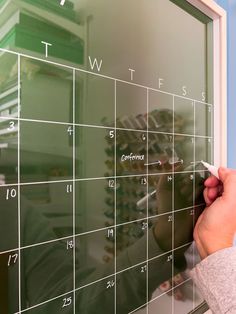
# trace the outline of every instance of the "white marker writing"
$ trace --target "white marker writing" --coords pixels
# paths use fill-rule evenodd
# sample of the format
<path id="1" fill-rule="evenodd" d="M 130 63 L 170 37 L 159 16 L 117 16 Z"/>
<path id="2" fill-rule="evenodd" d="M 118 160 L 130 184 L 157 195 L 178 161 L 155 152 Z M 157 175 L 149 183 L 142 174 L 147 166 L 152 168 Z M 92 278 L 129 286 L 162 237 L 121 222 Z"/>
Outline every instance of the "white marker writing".
<path id="1" fill-rule="evenodd" d="M 48 57 L 48 47 L 51 46 L 52 46 L 52 44 L 44 41 L 41 41 L 41 43 L 45 45 L 45 56 Z"/>

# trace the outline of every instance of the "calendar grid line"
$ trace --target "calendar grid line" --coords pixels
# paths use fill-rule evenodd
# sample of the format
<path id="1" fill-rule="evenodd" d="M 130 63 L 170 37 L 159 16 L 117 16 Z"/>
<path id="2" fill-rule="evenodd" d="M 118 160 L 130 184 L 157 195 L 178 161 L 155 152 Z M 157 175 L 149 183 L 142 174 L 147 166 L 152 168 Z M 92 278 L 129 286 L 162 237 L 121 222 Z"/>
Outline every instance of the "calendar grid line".
<path id="1" fill-rule="evenodd" d="M 34 308 L 36 308 L 40 306 L 48 303 L 60 298 L 64 296 L 69 295 L 73 293 L 78 291 L 95 284 L 105 280 L 106 279 L 111 278 L 112 276 L 120 274 L 125 272 L 129 270 L 135 269 L 137 267 L 166 255 L 172 252 L 172 250 L 170 250 L 159 255 L 148 259 L 141 262 L 133 265 L 116 272 L 117 273 L 111 273 L 111 274 L 93 281 L 89 283 L 79 287 L 75 289 L 73 289 L 64 293 L 49 299 L 45 301 L 27 308 L 22 310 L 20 311 L 22 312 L 16 312 L 13 314 L 19 314 Z M 186 246 L 188 246 L 193 242 L 191 242 L 174 249 L 177 250 Z M 144 304 L 142 306 L 146 305 L 157 298 L 159 297 L 156 297 Z M 180 285 L 185 283 L 185 281 L 180 284 Z M 174 288 L 170 289 L 173 290 Z M 136 308 L 135 312 L 137 310 Z"/>
<path id="2" fill-rule="evenodd" d="M 49 120 L 26 118 L 7 116 L 0 116 L 0 121 L 3 120 L 30 122 L 47 124 L 54 125 L 61 125 L 71 127 L 73 126 L 78 127 L 82 127 L 95 128 L 109 130 L 115 130 L 133 132 L 145 133 L 166 135 L 177 136 L 189 137 L 198 138 L 212 139 L 213 137 L 212 136 L 208 136 L 184 133 L 172 132 L 157 131 L 155 130 L 143 129 L 123 128 L 115 126 L 109 126 L 90 124 L 86 124 L 70 122 L 64 122 Z"/>
<path id="3" fill-rule="evenodd" d="M 193 102 L 194 108 L 194 125 L 193 123 L 194 129 L 194 133 L 195 135 L 196 127 L 196 106 L 195 101 Z M 196 179 L 194 174 L 193 179 L 193 207 L 195 203 L 195 185 Z M 194 149 L 193 155 L 194 159 L 194 163 L 195 165 L 196 157 L 196 141 L 194 139 L 193 151 Z M 193 291 L 192 289 L 193 297 L 193 310 L 195 307 L 195 286 L 193 283 Z M 193 261 L 193 265 L 195 265 L 195 250 L 193 250 L 192 255 Z M 194 210 L 193 217 L 193 231 L 194 229 L 195 216 L 195 212 Z"/>
<path id="4" fill-rule="evenodd" d="M 54 180 L 42 181 L 22 182 L 19 185 L 20 186 L 36 185 L 45 184 L 67 183 L 70 183 L 74 181 L 76 182 L 87 181 L 102 180 L 115 179 L 115 176 L 110 176 L 106 177 L 82 178 L 74 179 Z M 174 172 L 174 174 L 182 174 L 199 173 L 208 172 L 208 170 L 207 169 L 195 170 L 197 169 L 190 171 L 192 170 Z M 129 178 L 143 177 L 147 174 L 143 173 L 141 174 L 129 175 L 122 175 L 116 176 L 116 179 Z M 172 173 L 170 170 L 169 172 L 149 173 L 148 175 L 149 177 L 154 176 L 167 175 Z M 7 184 L 2 184 L 0 185 L 0 189 L 3 187 L 9 187 L 18 186 L 18 184 L 19 183 L 9 183 Z"/>
<path id="5" fill-rule="evenodd" d="M 146 245 L 147 245 L 146 249 L 146 253 L 147 259 L 148 261 L 149 255 L 149 239 L 148 235 L 149 229 L 149 199 L 147 196 L 146 207 L 146 222 L 147 226 L 146 230 L 147 236 L 147 240 Z M 146 269 L 146 299 L 148 303 L 149 297 L 149 267 L 147 262 Z M 147 154 L 147 160 L 149 160 L 149 148 L 148 150 L 149 142 L 149 135 L 148 131 L 149 127 L 149 122 L 147 118 L 147 142 L 146 146 Z M 147 115 L 148 117 L 149 107 L 149 89 L 147 89 L 146 94 L 147 92 L 146 98 L 147 96 L 147 103 L 146 105 Z M 146 172 L 147 170 L 146 176 L 147 174 L 147 179 L 146 192 L 148 196 L 149 190 L 149 182 L 148 177 L 149 171 L 147 166 L 146 168 Z M 148 305 L 146 308 L 147 314 L 149 314 L 149 310 Z"/>
<path id="6" fill-rule="evenodd" d="M 116 113 L 117 107 L 117 82 L 115 79 L 114 84 L 114 91 L 115 89 L 114 96 L 114 104 L 115 124 L 115 130 L 114 149 L 114 153 L 115 157 L 114 168 L 115 177 L 114 178 L 115 182 L 114 197 L 114 226 L 115 224 L 114 231 L 114 264 L 115 274 L 114 279 L 115 277 L 114 296 L 114 314 L 118 313 L 117 312 L 117 274 L 116 276 L 117 270 L 117 177 L 116 179 L 117 171 L 117 160 L 116 155 L 117 157 L 116 151 L 117 153 L 117 146 L 116 148 L 117 142 L 116 123 L 116 117 L 117 111 Z"/>
<path id="7" fill-rule="evenodd" d="M 174 212 L 187 209 L 182 209 L 174 210 L 174 174 L 202 173 L 208 170 L 204 170 L 181 171 L 175 172 L 173 164 L 171 172 L 150 173 L 147 166 L 146 173 L 130 175 L 117 175 L 116 161 L 114 167 L 114 176 L 89 178 L 76 178 L 76 142 L 75 138 L 76 134 L 76 127 L 87 127 L 111 130 L 115 130 L 115 158 L 116 156 L 116 141 L 117 131 L 125 131 L 146 133 L 147 143 L 147 159 L 148 161 L 149 134 L 164 134 L 173 136 L 173 145 L 172 158 L 174 160 L 175 136 L 198 138 L 212 139 L 212 136 L 195 135 L 195 126 L 194 127 L 194 134 L 175 133 L 174 112 L 175 108 L 174 103 L 175 97 L 181 97 L 181 96 L 169 93 L 173 98 L 173 132 L 165 132 L 149 130 L 148 118 L 146 130 L 118 128 L 116 124 L 116 115 L 117 111 L 116 104 L 116 99 L 117 83 L 122 81 L 118 79 L 114 79 L 115 89 L 115 114 L 114 127 L 84 124 L 75 123 L 75 109 L 76 101 L 75 96 L 76 72 L 76 68 L 72 68 L 73 76 L 73 122 L 69 123 L 57 121 L 30 119 L 21 118 L 20 107 L 20 102 L 21 76 L 20 65 L 18 62 L 18 117 L 0 117 L 0 119 L 18 121 L 18 182 L 14 184 L 5 184 L 0 186 L 18 186 L 18 219 L 19 230 L 21 229 L 20 220 L 21 211 L 20 206 L 20 190 L 21 186 L 34 185 L 39 184 L 68 183 L 72 182 L 73 186 L 73 193 L 72 224 L 73 234 L 69 236 L 26 246 L 21 246 L 21 239 L 19 235 L 19 247 L 15 250 L 19 250 L 19 310 L 18 314 L 47 303 L 60 297 L 68 294 L 73 293 L 73 312 L 76 313 L 76 291 L 84 288 L 97 282 L 99 282 L 114 275 L 115 279 L 114 291 L 115 297 L 115 304 L 114 312 L 117 312 L 117 280 L 117 275 L 147 262 L 146 277 L 146 283 L 147 305 L 155 299 L 149 301 L 148 297 L 148 262 L 167 254 L 168 252 L 159 255 L 149 259 L 149 253 L 148 249 L 149 245 L 147 236 L 147 254 L 145 261 L 119 271 L 117 271 L 116 257 L 116 228 L 123 225 L 146 220 L 147 222 L 147 233 L 148 231 L 148 223 L 150 218 L 157 218 L 169 214 L 167 213 L 151 216 L 149 214 L 149 202 L 147 198 L 146 218 L 136 220 L 123 223 L 117 224 L 116 217 L 116 187 L 114 193 L 115 205 L 114 210 L 115 214 L 114 219 L 114 226 L 111 226 L 76 234 L 76 203 L 75 205 L 76 182 L 98 180 L 106 180 L 109 178 L 115 178 L 115 188 L 118 179 L 123 178 L 142 177 L 146 175 L 148 177 L 172 174 L 172 209 L 169 213 L 173 215 L 172 228 L 172 247 L 171 251 L 172 257 L 172 279 L 174 272 L 174 251 L 180 248 L 189 245 L 189 243 L 177 248 L 174 247 L 175 242 L 174 237 Z M 21 177 L 20 168 L 21 164 L 20 159 L 20 126 L 21 122 L 30 122 L 60 125 L 73 127 L 73 178 L 66 180 L 43 181 L 37 182 L 21 182 Z M 22 309 L 21 298 L 21 266 L 20 262 L 22 250 L 46 244 L 52 243 L 73 238 L 73 290 L 34 306 L 26 309 Z M 76 238 L 85 235 L 100 231 L 112 229 L 110 228 L 114 228 L 114 233 L 115 239 L 114 243 L 115 251 L 114 255 L 115 263 L 115 269 L 114 274 L 107 276 L 82 287 L 76 288 Z M 154 89 L 148 87 L 140 86 L 147 89 L 147 116 L 149 107 L 149 91 Z M 172 313 L 174 313 L 174 300 L 172 295 Z M 148 194 L 149 188 L 149 184 L 147 180 L 147 187 L 146 191 Z M 20 63 L 21 54 L 18 54 L 18 59 Z M 149 310 L 148 305 L 146 309 L 148 314 Z M 195 123 L 195 110 L 194 112 L 194 125 Z M 194 100 L 194 111 L 196 104 Z M 195 163 L 195 154 L 193 163 Z M 10 250 L 6 252 L 11 252 L 14 250 Z M 201 205 L 196 205 L 196 207 Z"/>
<path id="8" fill-rule="evenodd" d="M 21 70 L 20 72 L 21 66 L 21 58 L 19 54 L 18 56 L 17 63 L 18 77 L 18 128 L 18 142 L 17 161 L 17 165 L 18 195 L 18 205 L 17 203 L 18 209 L 18 273 L 18 301 L 19 313 L 21 313 L 21 307 L 22 309 L 21 300 L 21 205 L 20 184 L 21 177 L 20 170 L 20 123 L 19 119 L 20 117 L 21 97 Z"/>
<path id="9" fill-rule="evenodd" d="M 50 240 L 33 244 L 23 246 L 14 248 L 0 252 L 0 255 L 13 252 L 15 251 L 22 250 L 48 244 L 51 244 L 57 242 L 61 242 L 73 238 L 73 234 L 70 235 Z M 108 227 L 105 227 L 92 230 L 80 233 L 74 234 L 75 238 L 86 235 L 101 231 L 105 231 L 116 227 L 119 227 L 127 225 L 144 221 L 147 218 L 139 218 L 141 219 L 132 220 L 127 222 L 115 224 Z M 170 212 L 167 212 L 155 215 L 149 216 L 149 220 L 152 219 L 158 219 L 158 217 L 159 217 L 172 214 L 172 211 L 168 211 Z M 179 209 L 175 210 L 175 214 L 177 212 L 186 211 L 193 208 L 192 205 L 191 207 L 187 207 L 182 209 Z M 194 208 L 199 207 L 205 205 L 203 204 L 199 204 L 194 206 Z"/>
<path id="10" fill-rule="evenodd" d="M 21 311 L 21 313 L 38 307 L 53 301 L 58 299 L 67 295 L 69 295 L 74 291 L 70 291 L 45 301 L 30 307 Z M 185 284 L 186 282 L 190 281 L 190 278 L 188 278 L 181 283 L 170 289 L 166 292 L 164 292 L 146 303 L 135 309 L 134 311 L 128 313 L 133 313 L 144 306 L 154 301 L 167 293 L 168 293 L 174 290 L 175 288 Z M 81 290 L 91 285 L 95 284 L 111 277 L 112 276 L 107 276 L 105 277 L 97 280 L 93 282 L 76 289 L 76 291 Z M 16 312 L 13 314 L 20 314 L 20 312 Z"/>
<path id="11" fill-rule="evenodd" d="M 173 285 L 174 269 L 174 255 L 175 235 L 175 191 L 175 186 L 174 173 L 175 167 L 173 163 L 172 168 L 172 215 L 171 213 L 172 219 L 171 225 L 172 229 L 172 232 L 171 230 L 172 236 L 171 238 L 172 242 L 172 267 L 171 271 L 172 275 L 171 282 L 172 280 L 172 286 L 175 286 Z M 175 96 L 173 96 L 172 103 L 173 114 L 172 119 L 172 123 L 173 131 L 174 133 L 175 127 Z M 175 153 L 175 138 L 173 133 L 172 153 L 172 158 L 174 163 Z M 172 293 L 171 300 L 171 304 L 172 314 L 174 314 L 174 296 Z"/>
<path id="12" fill-rule="evenodd" d="M 165 292 L 164 292 L 150 300 L 147 304 L 144 304 L 140 306 L 134 310 L 128 313 L 128 314 L 132 314 L 136 312 L 136 311 L 140 309 L 144 306 L 146 306 L 154 301 L 158 299 L 164 295 L 166 295 L 166 294 L 171 292 L 175 290 L 173 289 L 175 289 L 185 284 L 191 280 L 190 278 L 187 279 L 182 282 L 183 283 L 178 284 L 174 287 L 171 288 Z"/>
<path id="13" fill-rule="evenodd" d="M 90 71 L 80 68 L 74 67 L 56 62 L 52 61 L 48 59 L 43 59 L 35 56 L 31 56 L 26 54 L 17 52 L 2 48 L 0 48 L 0 51 L 4 53 L 8 53 L 16 55 L 20 55 L 22 57 L 28 58 L 36 61 L 40 61 L 43 62 L 57 66 L 70 70 L 74 70 L 80 72 L 93 75 L 104 78 L 112 80 L 116 80 L 118 82 L 127 84 L 139 87 L 146 89 L 147 88 L 150 90 L 162 93 L 168 95 L 192 101 L 196 100 L 195 101 L 200 104 L 209 105 L 213 106 L 213 104 L 208 103 L 201 100 L 199 100 L 184 96 L 185 95 L 180 95 L 152 87 L 151 87 L 136 83 L 132 81 L 128 81 L 117 78 L 112 77 L 107 75 L 101 74 L 97 72 Z"/>
<path id="14" fill-rule="evenodd" d="M 74 289 L 73 296 L 73 313 L 76 314 L 76 296 L 75 292 L 76 282 L 76 236 L 75 238 L 76 230 L 76 188 L 75 183 L 76 183 L 75 179 L 76 175 L 76 167 L 75 169 L 76 161 L 76 150 L 75 152 L 76 144 L 76 137 L 75 139 L 76 134 L 75 130 L 75 126 L 73 125 L 73 205 L 72 203 L 73 209 L 73 291 Z M 75 104 L 76 100 L 75 87 L 75 70 L 73 70 L 73 93 L 72 97 L 73 107 L 72 112 L 73 110 L 73 122 L 74 124 L 75 118 Z"/>
<path id="15" fill-rule="evenodd" d="M 214 23 L 217 18 L 209 18 L 214 12 L 221 24 L 225 17 L 219 9 L 197 3 L 183 5 L 177 1 L 164 1 L 155 5 L 141 4 L 135 8 L 132 2 L 124 8 L 122 3 L 109 10 L 105 2 L 98 6 L 91 0 L 78 4 L 76 0 L 39 1 L 4 0 L 0 12 L 2 16 L 2 44 L 0 50 L 2 77 L 0 81 L 0 160 L 2 167 L 0 174 L 0 196 L 3 206 L 2 214 L 3 238 L 0 250 L 3 277 L 3 310 L 9 314 L 58 313 L 102 312 L 112 314 L 149 314 L 164 312 L 171 314 L 198 312 L 203 297 L 191 277 L 191 270 L 198 261 L 197 247 L 193 239 L 194 222 L 206 205 L 202 192 L 204 181 L 210 173 L 201 160 L 213 163 L 214 156 L 224 143 L 216 130 L 223 123 L 224 103 L 224 51 L 222 43 L 216 45 L 225 30 Z M 188 31 L 189 25 L 197 35 L 193 38 Z M 141 30 L 140 20 L 146 27 L 137 35 L 134 31 Z M 219 97 L 208 96 L 217 92 Z M 222 54 L 215 51 L 220 47 Z M 222 151 L 219 160 L 224 157 Z"/>

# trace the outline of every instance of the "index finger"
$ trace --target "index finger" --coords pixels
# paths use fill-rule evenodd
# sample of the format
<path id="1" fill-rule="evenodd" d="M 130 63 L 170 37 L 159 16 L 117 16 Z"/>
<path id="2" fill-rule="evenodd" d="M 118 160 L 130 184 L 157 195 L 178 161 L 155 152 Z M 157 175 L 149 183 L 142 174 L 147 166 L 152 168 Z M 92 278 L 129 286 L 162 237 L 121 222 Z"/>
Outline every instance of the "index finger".
<path id="1" fill-rule="evenodd" d="M 212 175 L 210 177 L 206 179 L 204 183 L 205 187 L 209 187 L 210 188 L 218 186 L 220 183 L 220 182 L 217 177 L 216 177 Z"/>

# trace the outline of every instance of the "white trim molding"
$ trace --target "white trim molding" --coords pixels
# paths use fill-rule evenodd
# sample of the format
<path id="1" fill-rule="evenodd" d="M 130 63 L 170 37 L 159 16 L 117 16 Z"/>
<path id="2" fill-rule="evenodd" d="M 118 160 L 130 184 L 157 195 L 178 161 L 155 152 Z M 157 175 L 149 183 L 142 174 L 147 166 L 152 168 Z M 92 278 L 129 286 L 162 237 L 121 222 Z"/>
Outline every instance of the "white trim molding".
<path id="1" fill-rule="evenodd" d="M 214 101 L 214 162 L 216 166 L 227 166 L 227 20 L 226 11 L 212 0 L 186 0 L 191 4 L 213 20 L 213 42 L 214 40 L 213 49 L 213 79 Z"/>

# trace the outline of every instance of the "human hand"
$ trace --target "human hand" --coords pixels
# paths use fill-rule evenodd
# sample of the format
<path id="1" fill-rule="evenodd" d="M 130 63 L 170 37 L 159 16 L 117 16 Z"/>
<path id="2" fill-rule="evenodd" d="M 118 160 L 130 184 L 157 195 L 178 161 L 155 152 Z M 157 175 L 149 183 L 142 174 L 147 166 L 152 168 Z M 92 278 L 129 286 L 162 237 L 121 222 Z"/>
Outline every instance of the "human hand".
<path id="1" fill-rule="evenodd" d="M 236 230 L 236 199 L 235 195 L 236 191 L 236 171 L 221 167 L 218 172 L 220 180 L 219 180 L 214 176 L 209 177 L 205 182 L 204 198 L 207 206 L 198 219 L 194 231 L 194 238 L 201 258 L 203 259 L 217 251 L 232 246 L 234 237 Z"/>

